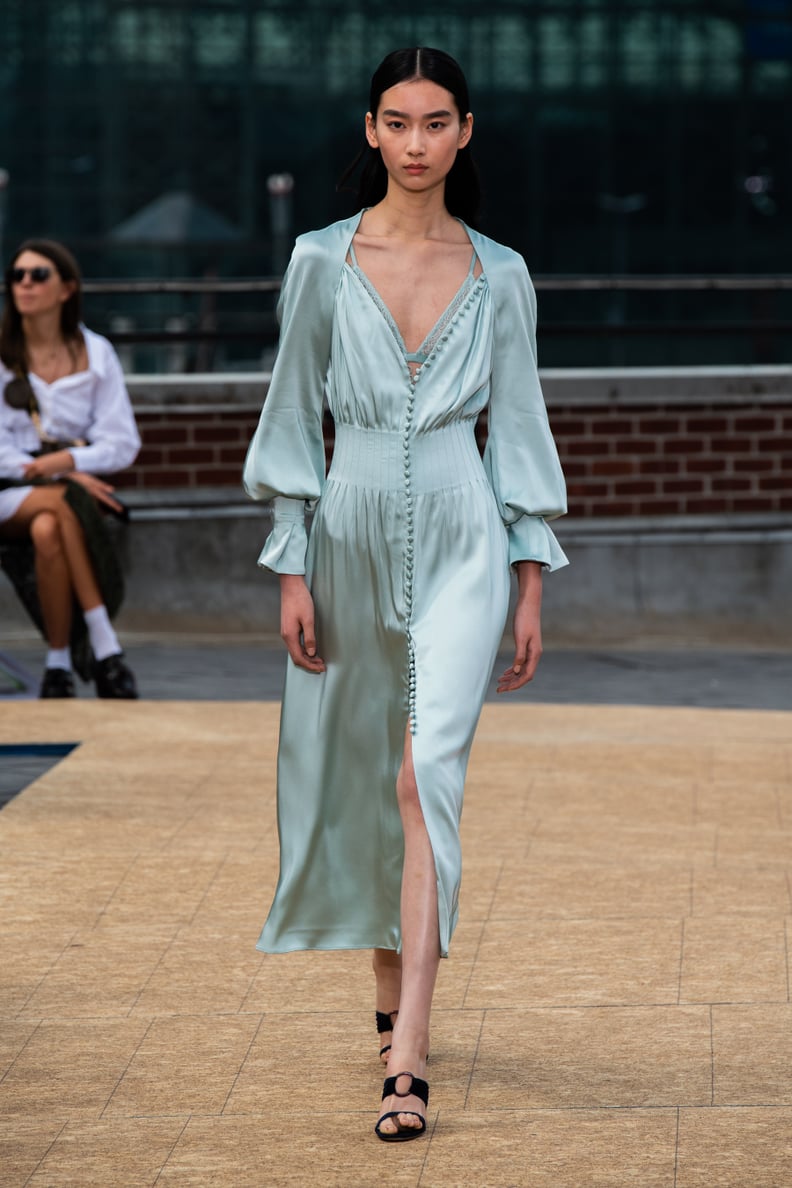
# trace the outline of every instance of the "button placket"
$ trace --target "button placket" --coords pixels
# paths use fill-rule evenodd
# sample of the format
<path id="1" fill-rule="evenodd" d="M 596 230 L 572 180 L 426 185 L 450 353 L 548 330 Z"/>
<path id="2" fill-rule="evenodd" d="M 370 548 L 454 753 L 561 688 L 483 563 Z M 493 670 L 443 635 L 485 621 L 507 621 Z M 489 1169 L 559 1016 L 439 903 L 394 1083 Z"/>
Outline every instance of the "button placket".
<path id="1" fill-rule="evenodd" d="M 414 506 L 412 490 L 411 456 L 410 445 L 414 415 L 416 372 L 409 387 L 403 426 L 403 471 L 405 514 L 405 536 L 403 570 L 404 597 L 408 654 L 408 724 L 411 735 L 415 734 L 417 729 L 416 714 L 416 687 L 417 683 L 414 644 L 411 631 L 411 623 L 413 602 L 414 518 Z"/>

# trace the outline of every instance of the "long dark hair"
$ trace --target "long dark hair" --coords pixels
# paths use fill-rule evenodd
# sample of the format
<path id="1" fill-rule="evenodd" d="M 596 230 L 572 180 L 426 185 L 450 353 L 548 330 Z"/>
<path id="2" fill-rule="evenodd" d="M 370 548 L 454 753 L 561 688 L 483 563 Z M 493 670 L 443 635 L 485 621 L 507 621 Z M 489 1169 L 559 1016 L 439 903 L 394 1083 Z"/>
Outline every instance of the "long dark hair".
<path id="1" fill-rule="evenodd" d="M 74 290 L 61 307 L 60 329 L 64 340 L 71 353 L 83 340 L 80 324 L 82 315 L 82 294 L 80 269 L 76 260 L 70 251 L 59 242 L 47 239 L 28 239 L 20 245 L 14 253 L 5 275 L 5 298 L 2 322 L 0 326 L 0 356 L 5 366 L 19 374 L 26 374 L 28 370 L 27 352 L 22 319 L 13 299 L 11 276 L 14 265 L 21 254 L 27 250 L 47 258 L 54 266 L 61 280 L 65 282 L 74 282 Z"/>
<path id="2" fill-rule="evenodd" d="M 372 76 L 369 101 L 369 109 L 375 119 L 382 94 L 391 87 L 419 79 L 430 81 L 450 92 L 462 120 L 470 109 L 467 83 L 460 66 L 451 56 L 441 50 L 425 47 L 414 47 L 394 51 L 387 55 Z M 472 226 L 476 225 L 481 197 L 479 176 L 468 145 L 459 150 L 445 183 L 445 204 L 449 213 Z M 338 188 L 343 189 L 360 167 L 358 202 L 360 207 L 373 206 L 383 199 L 387 191 L 388 177 L 379 149 L 374 149 L 366 142 L 339 182 Z"/>

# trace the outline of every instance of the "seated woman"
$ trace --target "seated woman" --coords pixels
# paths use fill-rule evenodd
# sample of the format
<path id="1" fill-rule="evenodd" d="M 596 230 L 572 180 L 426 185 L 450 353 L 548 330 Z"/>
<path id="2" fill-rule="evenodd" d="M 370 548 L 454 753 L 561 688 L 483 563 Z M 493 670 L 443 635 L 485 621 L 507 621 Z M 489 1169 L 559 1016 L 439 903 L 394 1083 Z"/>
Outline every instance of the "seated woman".
<path id="1" fill-rule="evenodd" d="M 28 240 L 16 252 L 6 275 L 5 300 L 0 337 L 0 543 L 29 540 L 35 552 L 35 588 L 48 649 L 40 692 L 42 698 L 74 697 L 75 691 L 70 644 L 74 601 L 83 615 L 93 657 L 92 670 L 99 698 L 137 698 L 136 685 L 115 633 L 86 529 L 98 521 L 97 506 L 123 516 L 123 507 L 113 495 L 114 487 L 98 476 L 128 468 L 138 454 L 140 441 L 119 361 L 109 341 L 81 325 L 81 285 L 79 268 L 71 253 L 56 241 Z"/>

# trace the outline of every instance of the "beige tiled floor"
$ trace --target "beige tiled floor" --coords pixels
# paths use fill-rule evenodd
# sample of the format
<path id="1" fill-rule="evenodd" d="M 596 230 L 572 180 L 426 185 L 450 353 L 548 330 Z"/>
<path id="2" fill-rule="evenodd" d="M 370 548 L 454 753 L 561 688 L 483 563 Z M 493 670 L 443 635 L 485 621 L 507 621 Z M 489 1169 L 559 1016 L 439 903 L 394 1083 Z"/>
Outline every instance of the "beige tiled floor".
<path id="1" fill-rule="evenodd" d="M 68 1185 L 393 1188 L 586 1188 L 603 1185 L 672 1188 L 788 1188 L 792 1183 L 792 1002 L 790 996 L 792 825 L 792 715 L 751 712 L 487 705 L 471 763 L 463 825 L 466 860 L 460 925 L 438 983 L 429 1074 L 432 1092 L 427 1139 L 393 1148 L 377 1143 L 371 1130 L 380 1088 L 370 971 L 365 953 L 299 954 L 267 959 L 253 948 L 277 874 L 273 761 L 278 709 L 272 704 L 146 703 L 5 703 L 0 742 L 78 742 L 82 745 L 0 812 L 0 1185 Z"/>

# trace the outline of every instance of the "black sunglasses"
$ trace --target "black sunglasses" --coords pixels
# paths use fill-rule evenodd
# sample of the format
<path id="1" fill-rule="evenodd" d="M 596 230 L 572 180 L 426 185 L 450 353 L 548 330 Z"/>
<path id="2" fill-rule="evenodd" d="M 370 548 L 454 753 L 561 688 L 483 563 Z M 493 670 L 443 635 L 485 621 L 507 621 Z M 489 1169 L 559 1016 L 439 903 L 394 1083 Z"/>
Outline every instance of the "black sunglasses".
<path id="1" fill-rule="evenodd" d="M 47 266 L 36 266 L 31 268 L 15 267 L 9 270 L 9 278 L 13 284 L 18 284 L 22 283 L 28 274 L 32 282 L 36 284 L 43 284 L 51 277 L 53 269 Z"/>

